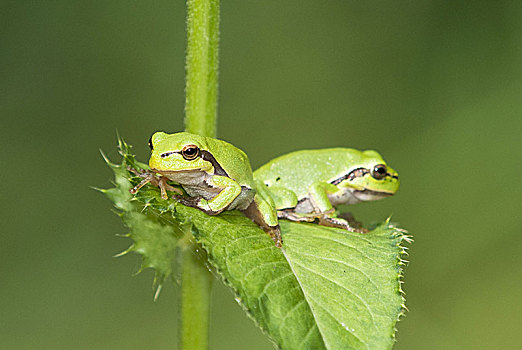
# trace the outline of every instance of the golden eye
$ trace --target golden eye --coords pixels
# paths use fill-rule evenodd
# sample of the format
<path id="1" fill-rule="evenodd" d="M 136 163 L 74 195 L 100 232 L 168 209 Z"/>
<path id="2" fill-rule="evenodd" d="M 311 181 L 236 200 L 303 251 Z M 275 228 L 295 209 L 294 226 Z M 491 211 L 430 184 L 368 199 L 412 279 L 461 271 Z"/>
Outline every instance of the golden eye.
<path id="1" fill-rule="evenodd" d="M 200 152 L 199 148 L 195 145 L 186 145 L 182 150 L 182 156 L 187 160 L 193 160 L 197 158 L 199 156 Z"/>
<path id="2" fill-rule="evenodd" d="M 387 175 L 387 169 L 385 165 L 381 164 L 377 165 L 376 165 L 371 172 L 372 177 L 373 177 L 378 180 L 380 180 L 384 179 Z"/>

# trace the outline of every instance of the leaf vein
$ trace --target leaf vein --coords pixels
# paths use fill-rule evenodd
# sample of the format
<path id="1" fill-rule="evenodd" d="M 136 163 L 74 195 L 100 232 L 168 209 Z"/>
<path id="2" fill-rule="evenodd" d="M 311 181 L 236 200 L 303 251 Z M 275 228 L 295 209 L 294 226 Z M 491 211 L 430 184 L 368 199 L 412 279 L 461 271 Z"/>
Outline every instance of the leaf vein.
<path id="1" fill-rule="evenodd" d="M 372 323 L 376 329 L 378 329 L 375 323 L 373 313 L 367 303 L 359 296 L 348 288 L 344 287 L 335 281 L 327 277 L 322 275 L 318 272 L 307 267 L 295 261 L 293 262 L 298 265 L 316 275 L 325 279 L 345 290 L 361 301 L 362 304 L 364 305 L 368 312 L 371 318 L 372 322 Z M 348 310 L 341 305 L 341 307 L 349 313 L 349 310 Z"/>
<path id="2" fill-rule="evenodd" d="M 314 303 L 314 304 L 322 309 L 328 314 L 336 321 L 349 333 L 363 344 L 367 347 L 365 348 L 369 348 L 367 343 L 360 338 L 351 331 L 346 328 L 347 327 L 342 325 L 345 324 L 339 320 L 327 309 L 320 304 L 319 303 L 317 300 L 310 296 L 310 298 Z"/>
<path id="3" fill-rule="evenodd" d="M 327 349 L 330 348 L 321 329 L 317 324 L 317 316 L 313 308 L 312 307 L 308 298 L 310 297 L 306 292 L 300 280 L 298 275 L 296 273 L 292 263 L 288 257 L 286 252 L 284 248 L 283 247 L 282 251 L 292 271 L 292 273 L 296 279 L 298 283 L 298 287 L 300 287 L 312 315 L 319 332 L 322 341 L 324 345 Z"/>
<path id="4" fill-rule="evenodd" d="M 384 265 L 380 264 L 368 255 L 366 254 L 362 251 L 357 248 L 346 243 L 335 239 L 331 237 L 319 235 L 315 235 L 314 238 L 319 238 L 332 241 L 354 250 L 359 253 L 365 257 L 377 266 L 382 268 L 383 266 Z"/>
<path id="5" fill-rule="evenodd" d="M 293 276 L 294 275 L 290 272 L 287 273 L 282 275 L 274 279 L 267 283 L 260 294 L 261 295 L 265 294 L 266 295 L 267 288 L 272 284 L 280 280 L 289 276 Z M 286 292 L 290 291 L 290 289 L 287 289 Z"/>
<path id="6" fill-rule="evenodd" d="M 257 265 L 246 273 L 241 280 L 243 281 L 246 280 L 247 276 L 251 274 L 254 271 L 258 270 L 263 267 L 268 265 L 285 264 L 285 262 L 281 261 L 273 261 L 271 262 L 265 262 L 261 264 Z M 286 275 L 287 275 L 291 273 L 287 273 Z M 274 281 L 273 279 L 271 282 Z M 282 276 L 278 277 L 279 278 Z"/>
<path id="7" fill-rule="evenodd" d="M 256 252 L 264 250 L 270 250 L 274 248 L 270 246 L 266 246 L 268 247 L 252 248 L 242 253 L 234 256 L 235 259 L 238 259 L 244 256 L 245 255 L 249 254 L 253 254 Z"/>
<path id="8" fill-rule="evenodd" d="M 293 312 L 304 302 L 305 302 L 304 295 L 302 299 L 291 308 L 285 315 L 281 321 L 281 324 L 285 324 L 284 323 L 289 315 Z"/>
<path id="9" fill-rule="evenodd" d="M 322 257 L 311 254 L 301 252 L 298 254 L 316 258 L 314 259 L 329 261 L 338 263 L 347 266 L 347 267 L 359 272 L 365 276 L 371 283 L 379 293 L 380 295 L 380 291 L 377 285 L 376 285 L 368 274 L 362 270 L 354 266 L 340 260 L 334 259 L 332 258 Z"/>

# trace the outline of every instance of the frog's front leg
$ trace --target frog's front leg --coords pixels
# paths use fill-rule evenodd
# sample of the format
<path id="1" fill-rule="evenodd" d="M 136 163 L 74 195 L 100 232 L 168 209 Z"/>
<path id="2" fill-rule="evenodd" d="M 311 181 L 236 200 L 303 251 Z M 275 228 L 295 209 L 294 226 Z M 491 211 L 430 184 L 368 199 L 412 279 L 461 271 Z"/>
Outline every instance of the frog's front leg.
<path id="1" fill-rule="evenodd" d="M 318 182 L 313 184 L 312 184 L 308 190 L 312 205 L 314 208 L 316 213 L 322 213 L 326 214 L 332 212 L 333 212 L 333 207 L 327 195 L 338 191 L 338 188 L 334 185 L 329 183 L 323 182 Z"/>
<path id="2" fill-rule="evenodd" d="M 183 192 L 179 189 L 168 184 L 167 185 L 168 178 L 164 176 L 161 176 L 158 186 L 160 188 L 161 196 L 164 200 L 168 199 L 168 196 L 166 191 L 171 191 L 175 192 L 179 194 L 183 194 Z"/>
<path id="3" fill-rule="evenodd" d="M 133 194 L 137 193 L 139 189 L 140 189 L 148 183 L 150 183 L 157 187 L 159 187 L 159 182 L 158 178 L 154 173 L 147 170 L 143 170 L 139 171 L 129 166 L 127 170 L 133 173 L 139 177 L 143 180 L 137 185 L 128 191 L 132 194 Z"/>
<path id="4" fill-rule="evenodd" d="M 128 170 L 140 177 L 142 180 L 141 182 L 129 191 L 129 192 L 133 194 L 137 193 L 139 189 L 140 189 L 148 183 L 150 183 L 155 186 L 160 188 L 161 193 L 161 197 L 166 200 L 168 196 L 166 191 L 172 191 L 180 194 L 184 193 L 181 190 L 168 184 L 167 183 L 168 179 L 163 176 L 156 176 L 155 173 L 148 170 L 137 171 L 137 170 L 128 166 Z"/>
<path id="5" fill-rule="evenodd" d="M 181 196 L 172 197 L 184 205 L 199 209 L 209 215 L 216 215 L 227 209 L 227 208 L 241 192 L 241 186 L 234 180 L 228 177 L 214 175 L 208 182 L 209 186 L 222 189 L 216 196 L 209 200 L 204 199 L 200 196 L 191 197 Z"/>
<path id="6" fill-rule="evenodd" d="M 309 192 L 312 204 L 314 206 L 316 213 L 321 215 L 316 216 L 318 225 L 341 228 L 354 232 L 365 233 L 369 231 L 360 227 L 360 225 L 355 226 L 351 225 L 349 220 L 345 220 L 344 218 L 340 218 L 335 215 L 335 211 L 328 197 L 329 194 L 333 194 L 339 190 L 335 185 L 323 182 L 319 182 L 314 184 L 309 188 Z"/>

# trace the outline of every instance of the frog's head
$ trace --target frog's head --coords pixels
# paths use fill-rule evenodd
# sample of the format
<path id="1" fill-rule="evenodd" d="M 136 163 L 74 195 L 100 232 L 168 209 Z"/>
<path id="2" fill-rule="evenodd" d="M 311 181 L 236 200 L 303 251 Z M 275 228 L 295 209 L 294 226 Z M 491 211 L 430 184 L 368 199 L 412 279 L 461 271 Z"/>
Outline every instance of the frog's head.
<path id="1" fill-rule="evenodd" d="M 149 141 L 149 145 L 152 151 L 149 163 L 150 168 L 159 172 L 172 172 L 195 171 L 211 172 L 213 168 L 212 162 L 205 156 L 207 153 L 207 145 L 204 137 L 189 133 L 183 132 L 172 134 L 167 134 L 163 132 L 156 132 Z"/>
<path id="2" fill-rule="evenodd" d="M 376 200 L 393 195 L 399 189 L 399 181 L 398 174 L 395 170 L 388 166 L 381 156 L 376 151 L 368 150 L 360 153 L 360 160 L 354 168 L 336 184 L 340 187 L 348 188 L 352 189 L 352 195 L 361 201 Z"/>

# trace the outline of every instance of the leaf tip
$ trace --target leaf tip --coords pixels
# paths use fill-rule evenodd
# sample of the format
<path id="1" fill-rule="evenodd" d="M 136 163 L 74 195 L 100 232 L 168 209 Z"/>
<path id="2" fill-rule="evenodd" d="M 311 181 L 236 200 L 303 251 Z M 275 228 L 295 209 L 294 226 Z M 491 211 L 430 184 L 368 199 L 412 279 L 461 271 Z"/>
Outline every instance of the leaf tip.
<path id="1" fill-rule="evenodd" d="M 165 276 L 155 276 L 153 284 L 153 289 L 155 289 L 153 300 L 156 302 L 158 299 L 163 287 L 164 277 Z"/>
<path id="2" fill-rule="evenodd" d="M 121 257 L 125 255 L 134 250 L 134 244 L 130 246 L 130 247 L 123 251 L 112 256 L 114 257 L 112 258 L 116 258 Z"/>
<path id="3" fill-rule="evenodd" d="M 92 186 L 90 186 L 88 187 L 94 190 L 102 193 L 105 194 L 108 192 L 108 189 L 103 189 L 98 187 Z"/>
<path id="4" fill-rule="evenodd" d="M 100 154 L 107 165 L 111 167 L 111 168 L 115 168 L 119 166 L 118 165 L 111 162 L 107 156 L 103 151 L 101 148 L 99 150 Z"/>

